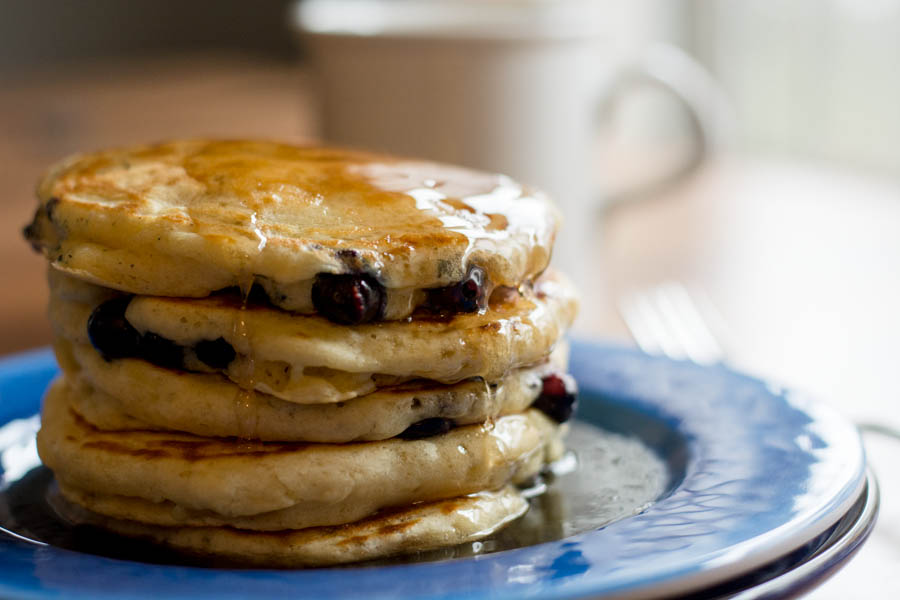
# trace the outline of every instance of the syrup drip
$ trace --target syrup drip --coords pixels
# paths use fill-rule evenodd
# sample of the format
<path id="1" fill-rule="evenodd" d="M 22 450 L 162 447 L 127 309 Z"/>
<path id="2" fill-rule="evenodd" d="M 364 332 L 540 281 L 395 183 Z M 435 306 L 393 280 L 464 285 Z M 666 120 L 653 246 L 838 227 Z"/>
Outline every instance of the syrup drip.
<path id="1" fill-rule="evenodd" d="M 234 400 L 236 428 L 240 440 L 258 440 L 259 418 L 256 399 L 256 368 L 254 354 L 250 348 L 250 338 L 246 318 L 247 305 L 256 277 L 251 273 L 243 273 L 239 278 L 239 287 L 241 294 L 241 305 L 233 326 L 233 337 L 236 344 L 243 352 L 245 360 L 240 362 L 239 370 L 234 377 L 239 388 Z M 255 256 L 246 258 L 246 264 L 252 268 L 267 245 L 268 239 L 257 222 L 257 213 L 254 209 L 249 216 L 251 229 L 258 240 Z"/>
<path id="2" fill-rule="evenodd" d="M 234 401 L 236 430 L 241 440 L 250 440 L 258 438 L 258 425 L 259 415 L 256 409 L 255 386 L 255 362 L 252 352 L 246 352 L 249 347 L 249 333 L 245 316 L 250 292 L 253 282 L 253 276 L 242 281 L 240 288 L 242 299 L 240 308 L 233 326 L 233 336 L 237 346 L 243 351 L 246 360 L 239 363 L 238 372 L 232 374 L 238 386 Z"/>

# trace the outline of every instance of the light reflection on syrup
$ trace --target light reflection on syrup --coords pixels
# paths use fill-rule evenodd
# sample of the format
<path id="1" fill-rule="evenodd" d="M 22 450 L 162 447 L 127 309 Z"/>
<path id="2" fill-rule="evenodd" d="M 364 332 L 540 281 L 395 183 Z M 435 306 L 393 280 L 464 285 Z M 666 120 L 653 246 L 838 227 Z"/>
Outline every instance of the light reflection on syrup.
<path id="1" fill-rule="evenodd" d="M 504 254 L 511 238 L 517 238 L 527 245 L 550 247 L 558 223 L 552 212 L 548 212 L 548 201 L 541 193 L 527 189 L 507 176 L 473 171 L 464 168 L 430 163 L 396 161 L 391 163 L 372 162 L 347 168 L 349 173 L 362 175 L 373 186 L 384 191 L 399 192 L 413 198 L 417 209 L 437 218 L 447 231 L 462 234 L 468 242 L 457 268 L 463 271 L 473 253 L 482 250 L 495 254 Z M 501 283 L 498 273 L 489 273 L 489 278 Z M 533 274 L 538 270 L 535 265 L 529 265 L 526 271 Z M 505 285 L 520 282 L 501 281 Z"/>
<path id="2" fill-rule="evenodd" d="M 260 252 L 265 248 L 268 242 L 268 239 L 261 229 L 257 221 L 257 212 L 254 211 L 250 217 L 251 228 L 254 233 L 259 241 L 257 247 L 257 251 Z"/>

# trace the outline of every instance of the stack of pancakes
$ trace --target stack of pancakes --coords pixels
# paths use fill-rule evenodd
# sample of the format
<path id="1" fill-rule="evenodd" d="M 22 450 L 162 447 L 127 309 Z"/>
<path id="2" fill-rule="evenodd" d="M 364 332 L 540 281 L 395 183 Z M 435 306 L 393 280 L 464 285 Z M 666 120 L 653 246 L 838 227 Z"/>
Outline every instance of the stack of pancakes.
<path id="1" fill-rule="evenodd" d="M 560 441 L 575 398 L 561 337 L 574 317 L 577 302 L 566 279 L 546 270 L 558 224 L 557 212 L 544 196 L 503 177 L 444 165 L 357 152 L 259 142 L 185 141 L 73 157 L 54 168 L 39 185 L 40 206 L 25 236 L 50 259 L 50 312 L 62 374 L 46 394 L 38 443 L 43 462 L 54 471 L 69 518 L 192 553 L 269 565 L 318 565 L 354 561 L 457 544 L 483 538 L 522 515 L 528 508 L 518 489 L 564 452 Z"/>

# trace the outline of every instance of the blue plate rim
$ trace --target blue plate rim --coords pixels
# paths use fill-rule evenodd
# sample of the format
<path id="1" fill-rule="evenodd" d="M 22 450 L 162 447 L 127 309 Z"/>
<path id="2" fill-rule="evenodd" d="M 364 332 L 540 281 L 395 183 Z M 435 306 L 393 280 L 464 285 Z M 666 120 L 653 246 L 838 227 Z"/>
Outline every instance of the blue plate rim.
<path id="1" fill-rule="evenodd" d="M 833 485 L 829 497 L 778 526 L 760 532 L 741 543 L 705 553 L 700 561 L 689 553 L 681 560 L 670 560 L 665 569 L 638 577 L 632 572 L 619 577 L 602 577 L 586 572 L 582 577 L 567 581 L 565 577 L 540 577 L 532 582 L 531 592 L 543 598 L 570 598 L 601 594 L 639 598 L 658 597 L 663 586 L 668 594 L 699 589 L 750 570 L 814 537 L 835 523 L 857 499 L 865 486 L 865 457 L 858 434 L 851 424 L 826 405 L 760 380 L 719 367 L 703 368 L 689 363 L 648 356 L 628 347 L 590 342 L 574 342 L 572 363 L 597 357 L 672 373 L 685 373 L 694 378 L 715 378 L 733 386 L 749 386 L 759 393 L 764 389 L 770 401 L 809 417 L 811 424 L 825 424 L 830 443 L 846 454 L 847 465 L 842 471 L 844 480 Z M 470 577 L 472 569 L 460 569 L 461 564 L 473 566 L 475 571 L 501 566 L 538 564 L 554 553 L 565 553 L 572 544 L 589 544 L 616 528 L 614 524 L 607 528 L 532 547 L 448 562 L 381 567 L 376 570 L 386 577 L 454 577 L 456 571 Z M 316 577 L 329 578 L 371 576 L 373 568 L 351 568 L 338 570 L 280 571 L 268 570 L 222 571 L 240 578 L 255 577 L 265 580 L 275 577 L 302 583 Z M 0 381 L 46 369 L 53 353 L 44 349 L 0 359 Z M 43 548 L 42 560 L 52 555 L 52 560 L 86 562 L 98 569 L 124 564 L 131 569 L 138 563 L 85 555 L 56 548 Z M 455 598 L 470 597 L 521 598 L 522 587 L 512 585 L 505 587 L 468 588 L 460 592 L 432 593 L 430 597 Z M 10 584 L 0 565 L 0 593 L 46 598 L 38 577 L 24 578 Z M 202 584 L 211 570 L 192 567 L 170 567 L 140 564 L 146 575 L 160 569 L 172 576 L 192 577 Z M 18 555 L 22 558 L 39 550 L 34 545 L 4 538 L 0 543 L 0 556 Z M 586 370 L 578 377 L 584 391 L 591 393 L 595 383 L 591 370 Z M 650 514 L 672 498 L 671 494 L 649 509 Z M 624 398 L 625 402 L 640 404 L 648 399 Z M 690 485 L 692 473 L 688 473 L 681 486 Z M 197 597 L 195 589 L 184 593 L 184 597 Z M 675 416 L 691 419 L 688 413 Z M 93 590 L 84 597 L 96 595 Z"/>

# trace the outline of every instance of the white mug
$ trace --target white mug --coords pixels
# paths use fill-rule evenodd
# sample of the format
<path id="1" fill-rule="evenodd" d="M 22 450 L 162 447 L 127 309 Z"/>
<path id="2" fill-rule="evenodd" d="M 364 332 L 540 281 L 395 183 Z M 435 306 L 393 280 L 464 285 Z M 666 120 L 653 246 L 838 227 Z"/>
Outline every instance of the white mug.
<path id="1" fill-rule="evenodd" d="M 597 189 L 591 163 L 597 139 L 599 117 L 632 83 L 658 85 L 686 105 L 695 139 L 692 152 L 682 161 L 679 173 L 698 165 L 705 147 L 703 105 L 706 85 L 694 64 L 671 48 L 656 46 L 636 60 L 623 63 L 610 55 L 601 23 L 604 3 L 579 0 L 548 2 L 517 0 L 305 0 L 295 5 L 293 19 L 320 78 L 322 107 L 322 137 L 329 143 L 374 149 L 504 173 L 548 192 L 562 209 L 566 226 L 554 249 L 554 262 L 580 278 L 587 275 L 581 255 L 596 231 L 595 208 L 604 191 Z"/>

